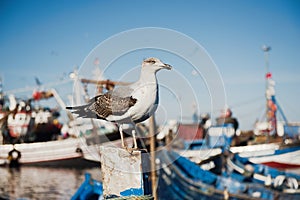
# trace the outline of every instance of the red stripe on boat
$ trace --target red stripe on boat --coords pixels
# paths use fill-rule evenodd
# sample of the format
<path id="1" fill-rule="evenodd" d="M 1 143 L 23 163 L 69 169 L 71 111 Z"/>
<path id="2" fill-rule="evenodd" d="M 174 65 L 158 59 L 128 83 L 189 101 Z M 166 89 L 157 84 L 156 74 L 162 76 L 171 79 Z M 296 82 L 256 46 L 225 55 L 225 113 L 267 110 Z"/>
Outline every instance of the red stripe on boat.
<path id="1" fill-rule="evenodd" d="M 267 166 L 279 169 L 283 169 L 294 168 L 300 168 L 300 165 L 294 164 L 283 163 L 275 162 L 263 162 L 265 163 L 261 163 Z"/>

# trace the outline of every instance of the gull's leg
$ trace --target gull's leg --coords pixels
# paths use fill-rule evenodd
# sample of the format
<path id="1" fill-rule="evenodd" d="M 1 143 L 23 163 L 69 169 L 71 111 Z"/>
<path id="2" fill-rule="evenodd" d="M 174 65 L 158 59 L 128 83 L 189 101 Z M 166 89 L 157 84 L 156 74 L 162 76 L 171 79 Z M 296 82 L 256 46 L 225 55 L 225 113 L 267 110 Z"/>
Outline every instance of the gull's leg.
<path id="1" fill-rule="evenodd" d="M 136 131 L 134 130 L 132 130 L 132 133 L 134 145 L 134 149 L 137 149 L 137 144 L 136 137 L 136 133 L 135 135 Z"/>
<path id="2" fill-rule="evenodd" d="M 123 130 L 122 125 L 119 125 L 119 130 L 121 138 L 121 143 L 123 148 L 125 148 L 124 138 L 123 134 Z"/>

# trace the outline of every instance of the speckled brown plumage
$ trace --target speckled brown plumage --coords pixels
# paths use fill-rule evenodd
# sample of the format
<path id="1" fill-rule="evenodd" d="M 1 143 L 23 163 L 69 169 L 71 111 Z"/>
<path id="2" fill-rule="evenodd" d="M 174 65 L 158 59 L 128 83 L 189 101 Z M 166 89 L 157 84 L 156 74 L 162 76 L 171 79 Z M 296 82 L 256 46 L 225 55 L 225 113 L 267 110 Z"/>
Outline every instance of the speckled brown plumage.
<path id="1" fill-rule="evenodd" d="M 88 109 L 96 114 L 101 118 L 105 118 L 112 114 L 115 115 L 121 115 L 125 113 L 129 108 L 135 104 L 137 100 L 131 97 L 122 97 L 114 96 L 112 92 L 108 92 L 108 93 L 101 95 L 95 97 L 92 101 Z"/>

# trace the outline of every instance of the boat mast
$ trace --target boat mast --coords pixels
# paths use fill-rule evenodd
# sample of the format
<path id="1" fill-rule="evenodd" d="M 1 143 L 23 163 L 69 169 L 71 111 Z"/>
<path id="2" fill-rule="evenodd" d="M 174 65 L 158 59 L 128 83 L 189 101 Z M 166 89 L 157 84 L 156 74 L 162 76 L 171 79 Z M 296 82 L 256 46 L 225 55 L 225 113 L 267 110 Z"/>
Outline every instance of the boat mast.
<path id="1" fill-rule="evenodd" d="M 3 108 L 4 104 L 4 98 L 3 89 L 2 78 L 0 75 L 0 102 L 1 110 Z"/>
<path id="2" fill-rule="evenodd" d="M 269 69 L 269 52 L 271 49 L 271 47 L 263 44 L 262 49 L 263 50 L 265 55 L 265 59 L 266 75 L 265 74 L 266 82 L 266 93 L 265 91 L 266 99 L 266 120 L 268 124 L 268 131 L 269 135 L 271 135 L 275 136 L 277 133 L 277 121 L 276 116 L 277 106 L 275 98 L 275 90 L 274 85 L 275 87 L 275 82 L 272 78 L 272 75 Z"/>

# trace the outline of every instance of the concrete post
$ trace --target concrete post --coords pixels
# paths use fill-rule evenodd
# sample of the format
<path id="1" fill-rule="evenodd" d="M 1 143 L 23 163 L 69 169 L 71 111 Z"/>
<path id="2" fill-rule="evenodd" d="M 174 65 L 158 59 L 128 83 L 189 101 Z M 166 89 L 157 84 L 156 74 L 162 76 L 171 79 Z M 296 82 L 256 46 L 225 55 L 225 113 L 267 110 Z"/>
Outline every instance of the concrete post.
<path id="1" fill-rule="evenodd" d="M 100 146 L 101 162 L 101 167 L 103 186 L 103 192 L 104 198 L 118 197 L 131 196 L 140 196 L 152 194 L 151 193 L 149 178 L 150 167 L 149 154 L 142 150 L 135 150 L 129 153 L 127 150 L 120 148 L 105 146 Z"/>

